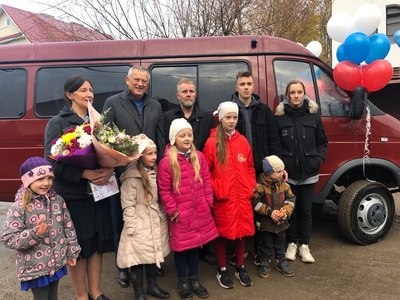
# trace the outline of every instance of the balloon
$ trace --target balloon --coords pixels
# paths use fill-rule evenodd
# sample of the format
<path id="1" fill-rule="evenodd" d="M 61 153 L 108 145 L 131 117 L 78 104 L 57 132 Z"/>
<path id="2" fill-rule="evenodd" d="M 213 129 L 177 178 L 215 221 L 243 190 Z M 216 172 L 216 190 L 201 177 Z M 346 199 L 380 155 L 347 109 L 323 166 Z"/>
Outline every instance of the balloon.
<path id="1" fill-rule="evenodd" d="M 369 64 L 374 61 L 379 59 L 383 59 L 386 57 L 390 50 L 391 44 L 390 40 L 386 35 L 381 33 L 377 33 L 369 37 L 370 42 L 371 46 L 370 51 L 366 60 L 365 60 L 367 64 Z"/>
<path id="2" fill-rule="evenodd" d="M 337 49 L 336 56 L 338 61 L 340 62 L 344 61 L 349 60 L 349 59 L 344 52 L 344 46 L 342 43 Z"/>
<path id="3" fill-rule="evenodd" d="M 376 5 L 371 3 L 367 3 L 359 7 L 353 17 L 353 22 L 352 26 L 354 32 L 362 32 L 368 36 L 374 33 L 380 22 L 381 15 L 379 7 Z"/>
<path id="4" fill-rule="evenodd" d="M 355 32 L 348 36 L 345 41 L 343 45 L 345 54 L 349 59 L 349 60 L 358 65 L 359 64 L 367 58 L 370 51 L 371 44 L 368 38 L 365 34 L 359 32 Z"/>
<path id="5" fill-rule="evenodd" d="M 361 67 L 362 71 L 363 83 L 362 85 L 366 88 L 368 92 L 371 92 L 379 90 L 388 84 L 392 77 L 393 73 L 393 69 L 391 64 L 387 60 L 379 59 L 381 60 L 376 60 L 370 64 L 365 66 Z"/>
<path id="6" fill-rule="evenodd" d="M 306 47 L 306 49 L 310 51 L 312 53 L 317 57 L 319 57 L 322 51 L 322 45 L 317 41 L 311 41 Z"/>
<path id="7" fill-rule="evenodd" d="M 342 43 L 350 34 L 354 32 L 353 29 L 353 22 L 352 18 L 348 15 L 344 13 L 339 13 L 334 15 L 329 19 L 329 20 L 327 24 L 327 31 L 329 36 L 334 40 Z"/>
<path id="8" fill-rule="evenodd" d="M 362 76 L 360 70 L 357 65 L 350 61 L 343 61 L 336 65 L 333 71 L 333 76 L 335 81 L 339 86 L 345 90 L 354 91 L 355 87 L 362 85 Z"/>
<path id="9" fill-rule="evenodd" d="M 394 34 L 394 40 L 396 44 L 400 47 L 400 30 L 397 30 Z"/>

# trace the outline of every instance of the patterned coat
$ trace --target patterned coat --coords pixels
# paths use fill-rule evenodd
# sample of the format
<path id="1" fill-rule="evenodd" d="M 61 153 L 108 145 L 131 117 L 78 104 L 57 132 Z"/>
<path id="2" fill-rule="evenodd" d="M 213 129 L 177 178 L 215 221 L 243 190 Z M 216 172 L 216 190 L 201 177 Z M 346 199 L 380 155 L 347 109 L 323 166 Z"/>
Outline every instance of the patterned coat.
<path id="1" fill-rule="evenodd" d="M 197 151 L 200 164 L 200 176 L 203 182 L 195 181 L 195 174 L 192 164 L 187 160 L 183 154 L 178 154 L 178 160 L 181 171 L 181 178 L 179 192 L 173 191 L 173 174 L 168 154 L 169 148 L 168 145 L 159 166 L 159 172 L 158 183 L 160 196 L 165 210 L 168 216 L 172 216 L 177 209 L 179 210 L 178 222 L 172 222 L 169 218 L 170 246 L 173 251 L 182 251 L 195 248 L 200 247 L 219 236 L 213 219 L 211 213 L 211 208 L 213 204 L 212 188 L 210 180 L 210 176 L 206 161 L 202 153 Z"/>
<path id="2" fill-rule="evenodd" d="M 167 218 L 158 200 L 156 177 L 156 172 L 151 169 L 148 173 L 150 185 L 154 196 L 148 202 L 144 198 L 144 191 L 139 170 L 136 163 L 130 163 L 120 178 L 121 184 L 121 204 L 123 211 L 124 226 L 121 234 L 117 256 L 117 265 L 121 268 L 127 268 L 135 265 L 156 263 L 158 268 L 170 251 L 168 237 L 168 229 Z"/>
<path id="3" fill-rule="evenodd" d="M 259 178 L 257 187 L 252 200 L 253 209 L 260 203 L 267 206 L 267 215 L 262 215 L 255 211 L 255 218 L 257 229 L 260 231 L 266 231 L 274 233 L 278 233 L 288 228 L 289 226 L 288 220 L 292 213 L 295 205 L 296 197 L 292 192 L 289 184 L 283 181 L 274 181 L 264 174 L 261 174 Z M 279 210 L 283 207 L 287 211 L 288 218 L 279 224 L 275 223 L 271 217 L 270 217 L 273 210 Z"/>
<path id="4" fill-rule="evenodd" d="M 211 178 L 214 194 L 214 201 L 213 214 L 219 235 L 229 239 L 235 239 L 253 235 L 255 231 L 254 227 L 253 212 L 250 199 L 256 186 L 254 163 L 251 148 L 246 138 L 237 131 L 235 131 L 231 138 L 227 140 L 227 163 L 225 167 L 222 167 L 218 164 L 216 146 L 216 129 L 212 129 L 210 137 L 205 144 L 203 151 L 211 172 Z"/>
<path id="5" fill-rule="evenodd" d="M 33 197 L 28 205 L 28 209 L 23 208 L 21 199 L 23 190 L 22 187 L 16 194 L 16 200 L 8 210 L 1 240 L 5 243 L 6 247 L 17 250 L 16 260 L 17 272 L 17 276 L 20 281 L 28 281 L 47 275 L 52 276 L 60 269 L 67 264 L 68 259 L 77 258 L 81 249 L 78 243 L 74 226 L 63 198 L 52 190 L 45 196 L 38 195 Z M 40 217 L 44 217 L 44 223 L 52 225 L 41 237 L 35 233 L 35 228 Z"/>

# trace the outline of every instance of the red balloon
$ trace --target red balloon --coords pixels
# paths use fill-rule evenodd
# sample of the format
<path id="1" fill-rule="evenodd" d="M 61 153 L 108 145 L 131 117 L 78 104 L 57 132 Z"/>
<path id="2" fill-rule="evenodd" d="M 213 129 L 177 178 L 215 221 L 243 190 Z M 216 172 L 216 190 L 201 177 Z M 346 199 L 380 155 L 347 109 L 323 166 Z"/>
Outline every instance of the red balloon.
<path id="1" fill-rule="evenodd" d="M 334 67 L 333 76 L 335 81 L 342 89 L 350 91 L 354 91 L 355 87 L 362 85 L 362 75 L 360 70 L 357 65 L 350 61 L 342 61 Z"/>
<path id="2" fill-rule="evenodd" d="M 362 66 L 362 71 L 363 83 L 362 85 L 366 88 L 368 92 L 373 92 L 381 89 L 387 85 L 391 79 L 393 74 L 393 69 L 391 64 L 387 60 L 379 59 L 381 60 L 376 60 L 371 63 L 367 65 Z"/>

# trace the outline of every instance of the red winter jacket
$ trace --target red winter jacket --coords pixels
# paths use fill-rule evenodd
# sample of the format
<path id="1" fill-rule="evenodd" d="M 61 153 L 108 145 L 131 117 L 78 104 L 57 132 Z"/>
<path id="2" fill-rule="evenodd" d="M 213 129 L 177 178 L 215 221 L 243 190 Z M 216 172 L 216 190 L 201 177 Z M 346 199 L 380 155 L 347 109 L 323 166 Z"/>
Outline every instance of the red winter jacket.
<path id="1" fill-rule="evenodd" d="M 203 152 L 209 166 L 211 173 L 211 178 L 214 195 L 214 201 L 213 214 L 219 235 L 226 238 L 231 239 L 241 238 L 247 236 L 252 236 L 255 232 L 251 199 L 254 190 L 256 186 L 254 163 L 251 148 L 246 138 L 237 131 L 227 141 L 227 162 L 226 167 L 219 166 L 216 154 L 216 129 L 213 129 L 210 136 L 205 145 Z"/>
<path id="2" fill-rule="evenodd" d="M 168 154 L 170 146 L 167 146 L 165 151 L 164 156 L 160 162 L 158 172 L 158 182 L 159 192 L 165 211 L 170 218 L 178 208 L 179 210 L 178 222 L 172 222 L 169 217 L 170 248 L 175 251 L 182 251 L 199 247 L 218 237 L 218 233 L 211 212 L 211 208 L 213 204 L 212 188 L 210 180 L 210 175 L 206 160 L 201 152 L 197 151 L 200 164 L 200 176 L 204 182 L 195 181 L 195 174 L 192 164 L 182 154 L 178 154 L 178 160 L 181 170 L 180 193 L 173 191 L 173 174 Z"/>

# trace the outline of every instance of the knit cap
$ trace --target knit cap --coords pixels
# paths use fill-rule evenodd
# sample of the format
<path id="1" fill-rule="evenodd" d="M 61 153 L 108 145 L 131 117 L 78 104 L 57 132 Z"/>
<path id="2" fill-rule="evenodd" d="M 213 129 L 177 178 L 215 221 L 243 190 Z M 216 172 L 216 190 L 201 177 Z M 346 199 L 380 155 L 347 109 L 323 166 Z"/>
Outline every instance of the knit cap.
<path id="1" fill-rule="evenodd" d="M 29 188 L 30 184 L 39 179 L 48 176 L 54 177 L 53 168 L 50 162 L 41 157 L 31 157 L 26 160 L 20 167 L 20 173 L 22 182 L 25 188 Z"/>
<path id="2" fill-rule="evenodd" d="M 175 143 L 175 138 L 176 136 L 179 132 L 180 131 L 187 128 L 192 130 L 192 126 L 189 124 L 187 120 L 183 118 L 179 118 L 172 121 L 169 132 L 169 138 L 171 145 L 174 145 Z"/>
<path id="3" fill-rule="evenodd" d="M 219 105 L 217 111 L 213 113 L 216 114 L 218 114 L 219 121 L 227 114 L 233 112 L 237 114 L 238 116 L 238 110 L 239 112 L 238 106 L 235 102 L 229 101 L 225 101 L 227 102 L 223 102 Z"/>
<path id="4" fill-rule="evenodd" d="M 271 155 L 264 158 L 262 162 L 263 166 L 263 170 L 265 175 L 270 175 L 275 172 L 283 171 L 285 167 L 284 163 L 283 162 L 280 158 L 275 155 Z"/>
<path id="5" fill-rule="evenodd" d="M 149 150 L 153 148 L 157 148 L 155 143 L 154 142 L 154 141 L 149 138 L 146 139 L 148 140 L 145 140 L 146 145 L 143 151 L 143 153 L 148 151 Z"/>

